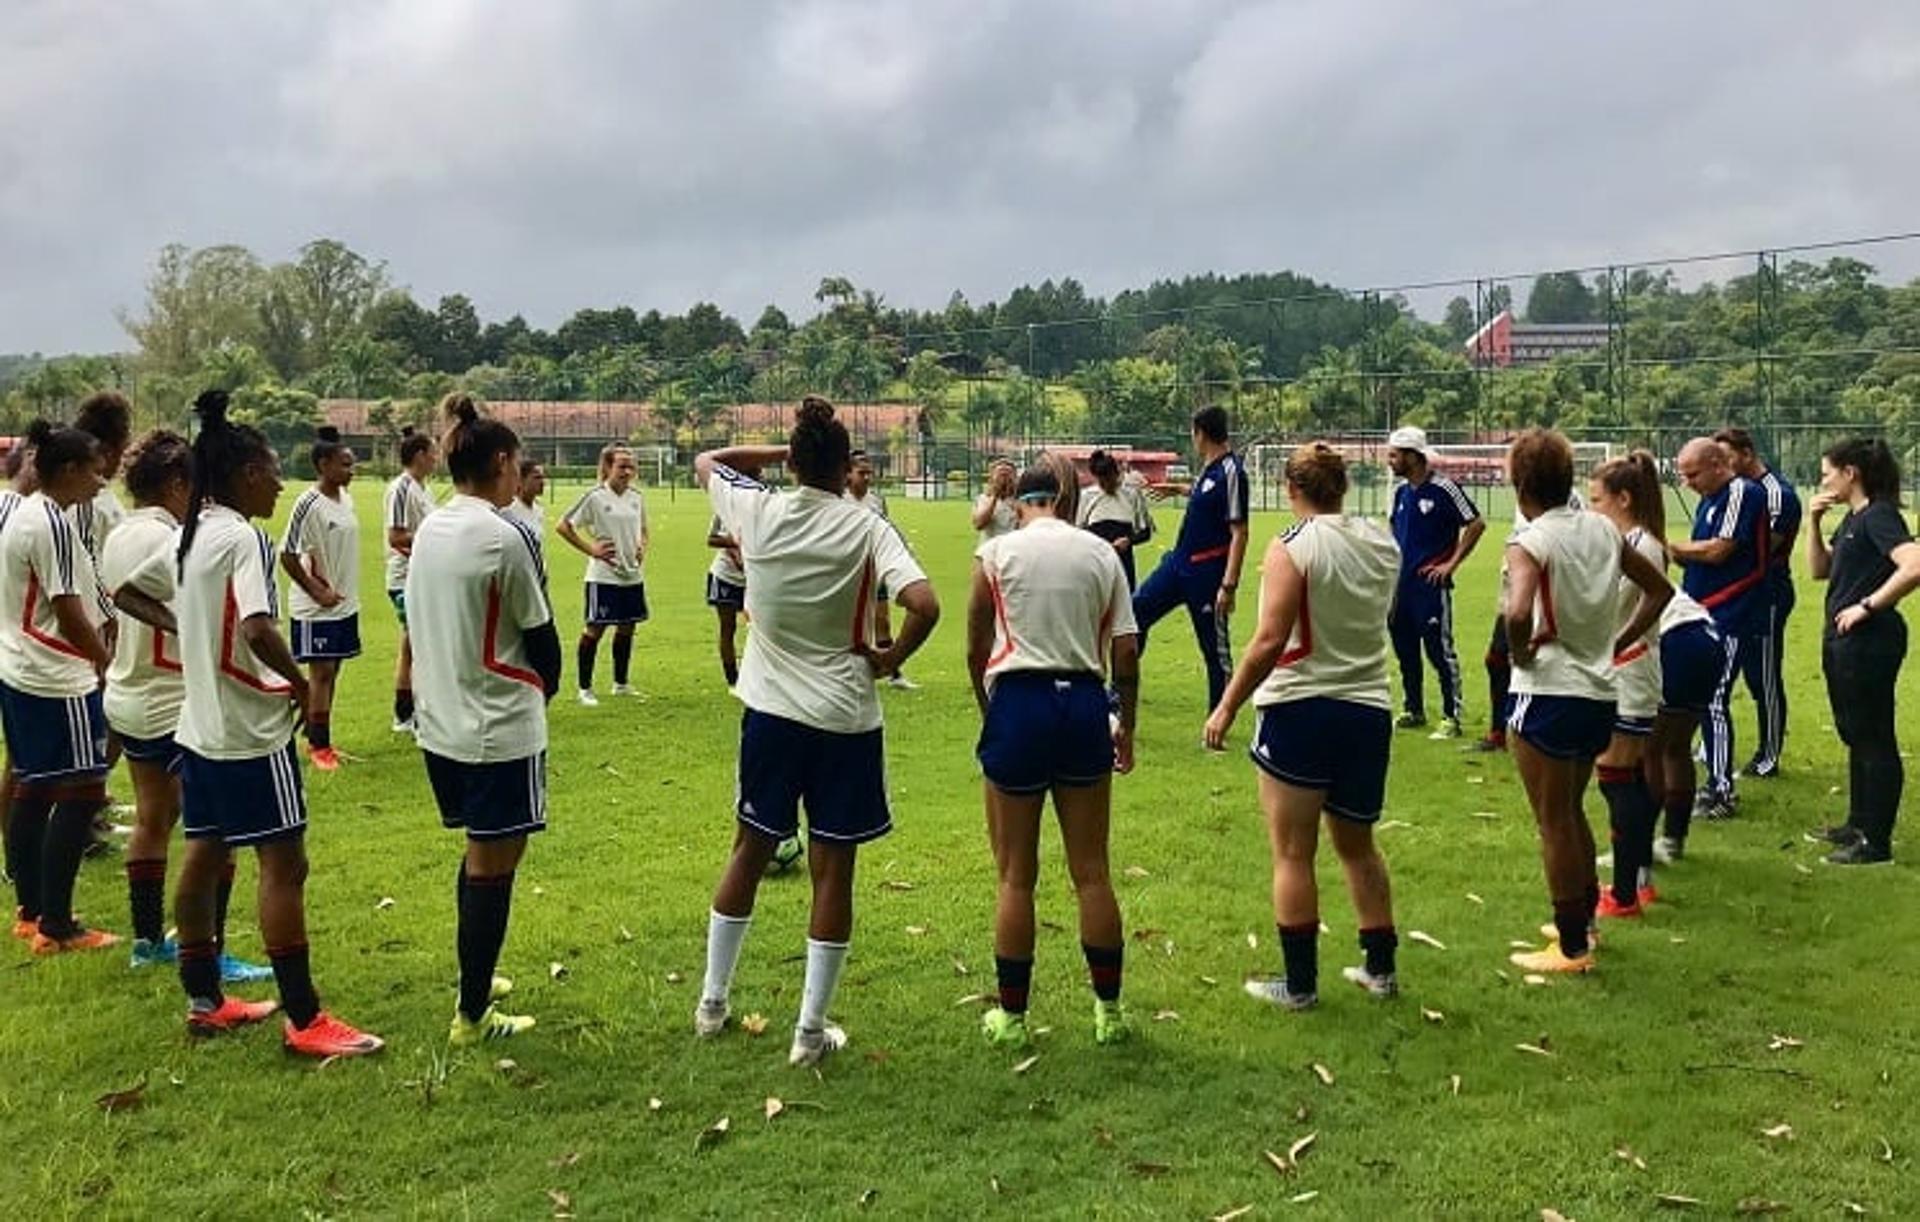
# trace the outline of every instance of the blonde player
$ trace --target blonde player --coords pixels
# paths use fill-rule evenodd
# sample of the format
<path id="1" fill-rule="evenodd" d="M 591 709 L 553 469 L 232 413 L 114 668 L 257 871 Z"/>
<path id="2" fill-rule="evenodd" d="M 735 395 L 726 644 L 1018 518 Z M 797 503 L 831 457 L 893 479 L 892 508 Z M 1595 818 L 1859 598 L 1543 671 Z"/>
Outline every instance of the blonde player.
<path id="1" fill-rule="evenodd" d="M 408 426 L 403 428 L 399 456 L 403 469 L 387 486 L 384 503 L 387 547 L 385 578 L 386 593 L 396 613 L 401 631 L 400 648 L 396 664 L 393 732 L 412 733 L 415 707 L 411 670 L 412 657 L 405 592 L 412 536 L 435 506 L 426 484 L 434 469 L 437 458 L 432 438 Z"/>
<path id="2" fill-rule="evenodd" d="M 322 426 L 310 451 L 317 482 L 296 499 L 280 549 L 280 564 L 290 577 L 289 604 L 294 659 L 307 665 L 311 695 L 306 717 L 309 762 L 319 771 L 336 771 L 342 762 L 331 741 L 331 716 L 342 662 L 360 655 L 358 579 L 360 532 L 349 487 L 354 474 L 355 456 L 334 427 Z"/>
<path id="3" fill-rule="evenodd" d="M 600 483 L 583 495 L 558 523 L 557 534 L 588 558 L 585 591 L 586 623 L 577 647 L 579 703 L 590 708 L 599 704 L 592 687 L 599 643 L 607 628 L 613 627 L 612 658 L 615 696 L 638 696 L 629 679 L 635 627 L 649 618 L 644 579 L 644 560 L 651 540 L 644 498 L 634 484 L 637 469 L 632 451 L 625 445 L 611 444 L 602 449 L 599 462 Z"/>

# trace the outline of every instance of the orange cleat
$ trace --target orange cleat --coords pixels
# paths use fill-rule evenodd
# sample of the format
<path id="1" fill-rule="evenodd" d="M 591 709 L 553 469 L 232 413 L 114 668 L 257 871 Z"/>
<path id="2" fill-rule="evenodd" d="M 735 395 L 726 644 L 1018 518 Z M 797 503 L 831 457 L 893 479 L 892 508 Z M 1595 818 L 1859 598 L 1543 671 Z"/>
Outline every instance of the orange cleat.
<path id="1" fill-rule="evenodd" d="M 288 1050 L 299 1054 L 323 1058 L 366 1055 L 378 1052 L 384 1047 L 384 1041 L 374 1035 L 360 1031 L 322 1011 L 307 1028 L 295 1028 L 289 1020 L 285 1029 L 285 1045 Z"/>
<path id="2" fill-rule="evenodd" d="M 308 760 L 312 767 L 318 771 L 327 772 L 337 771 L 341 766 L 342 760 L 335 748 L 330 747 L 308 748 Z"/>
<path id="3" fill-rule="evenodd" d="M 1556 941 L 1542 950 L 1534 952 L 1520 952 L 1510 956 L 1510 963 L 1526 972 L 1537 973 L 1582 974 L 1592 971 L 1595 965 L 1592 949 L 1578 957 L 1570 957 L 1563 953 Z"/>
<path id="4" fill-rule="evenodd" d="M 117 935 L 100 930 L 82 928 L 73 936 L 63 939 L 56 939 L 37 932 L 32 941 L 32 954 L 45 955 L 103 949 L 118 945 L 121 940 Z"/>
<path id="5" fill-rule="evenodd" d="M 1651 884 L 1639 887 L 1637 894 L 1638 903 L 1643 908 L 1656 902 L 1659 898 L 1657 888 Z"/>
<path id="6" fill-rule="evenodd" d="M 229 996 L 224 998 L 220 1006 L 210 1011 L 194 1010 L 189 1012 L 187 1023 L 189 1033 L 198 1036 L 209 1036 L 231 1031 L 264 1020 L 278 1009 L 278 1002 L 270 1001 L 250 1002 Z"/>
<path id="7" fill-rule="evenodd" d="M 1540 926 L 1541 936 L 1550 943 L 1558 944 L 1560 935 L 1557 926 L 1549 922 Z M 1600 943 L 1600 931 L 1596 928 L 1590 926 L 1588 932 L 1588 939 L 1591 947 L 1597 947 Z"/>
<path id="8" fill-rule="evenodd" d="M 1643 909 L 1638 901 L 1631 905 L 1621 905 L 1615 899 L 1612 893 L 1610 890 L 1603 892 L 1596 911 L 1598 917 L 1616 919 L 1638 919 L 1644 915 Z"/>
<path id="9" fill-rule="evenodd" d="M 12 931 L 14 938 L 31 943 L 38 934 L 38 917 L 29 918 L 24 915 L 24 910 L 16 908 Z"/>

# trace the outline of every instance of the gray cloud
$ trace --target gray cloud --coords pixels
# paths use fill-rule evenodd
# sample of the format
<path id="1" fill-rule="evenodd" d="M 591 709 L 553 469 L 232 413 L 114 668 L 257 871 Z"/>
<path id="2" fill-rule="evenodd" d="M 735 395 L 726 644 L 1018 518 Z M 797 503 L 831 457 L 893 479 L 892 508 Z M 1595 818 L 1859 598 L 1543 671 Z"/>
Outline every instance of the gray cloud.
<path id="1" fill-rule="evenodd" d="M 0 11 L 0 350 L 98 348 L 122 344 L 112 310 L 138 304 L 145 266 L 163 242 L 238 241 L 273 259 L 322 234 L 381 258 L 422 297 L 468 291 L 489 317 L 520 311 L 549 326 L 582 304 L 675 308 L 709 297 L 749 319 L 767 299 L 803 309 L 820 275 L 845 274 L 901 303 L 937 305 L 956 287 L 978 300 L 1045 276 L 1076 275 L 1102 293 L 1158 275 L 1287 267 L 1355 286 L 1920 227 L 1920 8 L 1893 0 L 1828 9 L 1721 1 L 1674 5 L 1183 0 L 1120 6 L 1088 0 L 788 0 L 772 3 L 622 5 L 606 0 L 382 0 L 262 4 L 24 0 Z M 1881 259 L 1906 275 L 1920 269 L 1919 250 Z"/>

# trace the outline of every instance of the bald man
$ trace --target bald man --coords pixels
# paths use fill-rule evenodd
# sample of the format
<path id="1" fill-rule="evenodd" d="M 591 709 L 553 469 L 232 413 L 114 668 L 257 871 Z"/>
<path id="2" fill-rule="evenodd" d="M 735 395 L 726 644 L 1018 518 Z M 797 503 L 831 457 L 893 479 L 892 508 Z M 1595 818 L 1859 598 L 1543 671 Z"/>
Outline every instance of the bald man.
<path id="1" fill-rule="evenodd" d="M 1791 571 L 1791 558 L 1802 520 L 1802 505 L 1796 488 L 1761 458 L 1753 435 L 1745 428 L 1731 427 L 1716 431 L 1713 439 L 1728 449 L 1734 473 L 1757 483 L 1766 493 L 1770 530 L 1769 606 L 1758 646 L 1742 657 L 1742 669 L 1746 686 L 1758 713 L 1758 744 L 1744 775 L 1764 778 L 1778 776 L 1787 723 L 1788 707 L 1783 672 L 1786 625 L 1796 603 Z"/>
<path id="2" fill-rule="evenodd" d="M 1682 481 L 1699 497 L 1689 540 L 1668 542 L 1670 554 L 1683 566 L 1683 590 L 1709 610 L 1724 639 L 1726 663 L 1700 732 L 1708 773 L 1691 813 L 1710 820 L 1731 818 L 1736 804 L 1733 769 L 1733 728 L 1728 709 L 1733 684 L 1739 672 L 1744 651 L 1759 648 L 1768 622 L 1771 525 L 1766 492 L 1759 484 L 1736 473 L 1729 450 L 1709 437 L 1697 437 L 1683 445 L 1674 465 Z M 1675 828 L 1670 810 L 1667 837 L 1684 843 L 1686 826 Z"/>

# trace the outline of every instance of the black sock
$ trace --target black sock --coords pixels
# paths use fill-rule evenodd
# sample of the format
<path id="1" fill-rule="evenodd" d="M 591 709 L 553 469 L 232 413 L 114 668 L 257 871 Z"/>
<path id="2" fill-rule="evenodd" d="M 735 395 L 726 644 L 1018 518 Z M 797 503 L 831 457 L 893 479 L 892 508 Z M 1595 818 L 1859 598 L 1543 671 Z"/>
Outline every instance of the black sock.
<path id="1" fill-rule="evenodd" d="M 616 685 L 626 685 L 629 681 L 630 667 L 633 648 L 633 637 L 629 635 L 616 635 L 613 640 L 611 648 L 614 681 Z"/>
<path id="2" fill-rule="evenodd" d="M 164 937 L 164 899 L 167 862 L 165 858 L 126 861 L 132 927 L 135 938 L 158 944 Z"/>
<path id="3" fill-rule="evenodd" d="M 1288 991 L 1296 996 L 1309 996 L 1317 993 L 1317 941 L 1319 934 L 1318 921 L 1294 926 L 1277 926 L 1283 957 Z"/>
<path id="4" fill-rule="evenodd" d="M 1554 921 L 1563 954 L 1571 958 L 1577 958 L 1589 950 L 1589 925 L 1593 908 L 1583 898 L 1569 903 L 1555 903 L 1553 907 Z"/>
<path id="5" fill-rule="evenodd" d="M 582 637 L 577 648 L 577 668 L 580 691 L 590 691 L 593 686 L 595 666 L 598 644 L 596 639 Z"/>
<path id="6" fill-rule="evenodd" d="M 410 688 L 396 688 L 394 696 L 394 715 L 396 722 L 405 722 L 410 720 L 414 717 L 415 708 L 413 692 Z"/>
<path id="7" fill-rule="evenodd" d="M 1666 793 L 1664 803 L 1664 818 L 1665 834 L 1668 839 L 1684 843 L 1687 837 L 1691 821 L 1694 795 L 1686 790 Z"/>
<path id="8" fill-rule="evenodd" d="M 219 963 L 219 951 L 215 942 L 183 942 L 178 947 L 178 966 L 180 981 L 193 1009 L 217 1009 L 224 1001 Z"/>
<path id="9" fill-rule="evenodd" d="M 1611 892 L 1614 904 L 1630 908 L 1636 903 L 1639 872 L 1637 830 L 1639 826 L 1641 797 L 1644 790 L 1637 770 L 1602 765 L 1596 771 L 1602 796 L 1608 808 L 1610 836 L 1614 864 Z"/>
<path id="10" fill-rule="evenodd" d="M 1631 785 L 1634 795 L 1633 818 L 1628 830 L 1628 841 L 1633 853 L 1636 869 L 1634 882 L 1636 901 L 1641 887 L 1650 885 L 1653 863 L 1653 846 L 1660 815 L 1659 803 L 1645 781 L 1644 775 L 1636 773 Z"/>
<path id="11" fill-rule="evenodd" d="M 1376 978 L 1395 975 L 1398 938 L 1394 926 L 1389 926 L 1361 929 L 1359 933 L 1359 944 L 1365 956 L 1365 971 Z"/>
<path id="12" fill-rule="evenodd" d="M 1082 943 L 1082 950 L 1089 969 L 1092 988 L 1098 999 L 1109 1002 L 1117 1001 L 1121 992 L 1124 952 L 1124 946 L 1099 947 Z"/>
<path id="13" fill-rule="evenodd" d="M 514 872 L 492 876 L 467 876 L 463 862 L 457 886 L 458 905 L 457 952 L 460 972 L 459 1007 L 461 1014 L 471 1020 L 479 1019 L 490 1003 L 491 983 L 509 923 Z"/>
<path id="14" fill-rule="evenodd" d="M 90 800 L 66 800 L 57 803 L 49 821 L 41 858 L 41 919 L 43 932 L 59 940 L 72 936 L 80 929 L 72 914 L 72 897 L 79 867 L 91 837 L 92 819 L 100 803 Z"/>
<path id="15" fill-rule="evenodd" d="M 235 864 L 230 854 L 223 867 L 216 889 L 215 924 L 214 942 L 219 952 L 225 953 L 225 938 L 229 910 L 235 875 Z"/>
<path id="16" fill-rule="evenodd" d="M 41 892 L 42 859 L 46 832 L 51 813 L 51 803 L 40 799 L 16 798 L 13 802 L 5 842 L 7 869 L 13 880 L 20 918 L 31 921 L 37 920 L 42 911 Z"/>
<path id="17" fill-rule="evenodd" d="M 329 748 L 331 744 L 330 727 L 330 722 L 327 718 L 309 719 L 306 728 L 306 735 L 310 745 L 317 749 Z"/>
<path id="18" fill-rule="evenodd" d="M 723 659 L 722 664 L 723 673 L 727 686 L 732 687 L 738 683 L 738 667 L 735 662 Z"/>
<path id="19" fill-rule="evenodd" d="M 311 980 L 308 947 L 304 942 L 293 946 L 267 948 L 280 996 L 282 1010 L 296 1029 L 304 1029 L 311 1024 L 320 1011 L 320 1003 Z"/>
<path id="20" fill-rule="evenodd" d="M 995 962 L 1000 1008 L 1012 1014 L 1025 1014 L 1028 1008 L 1033 962 L 1033 958 L 1015 959 L 995 955 Z"/>

